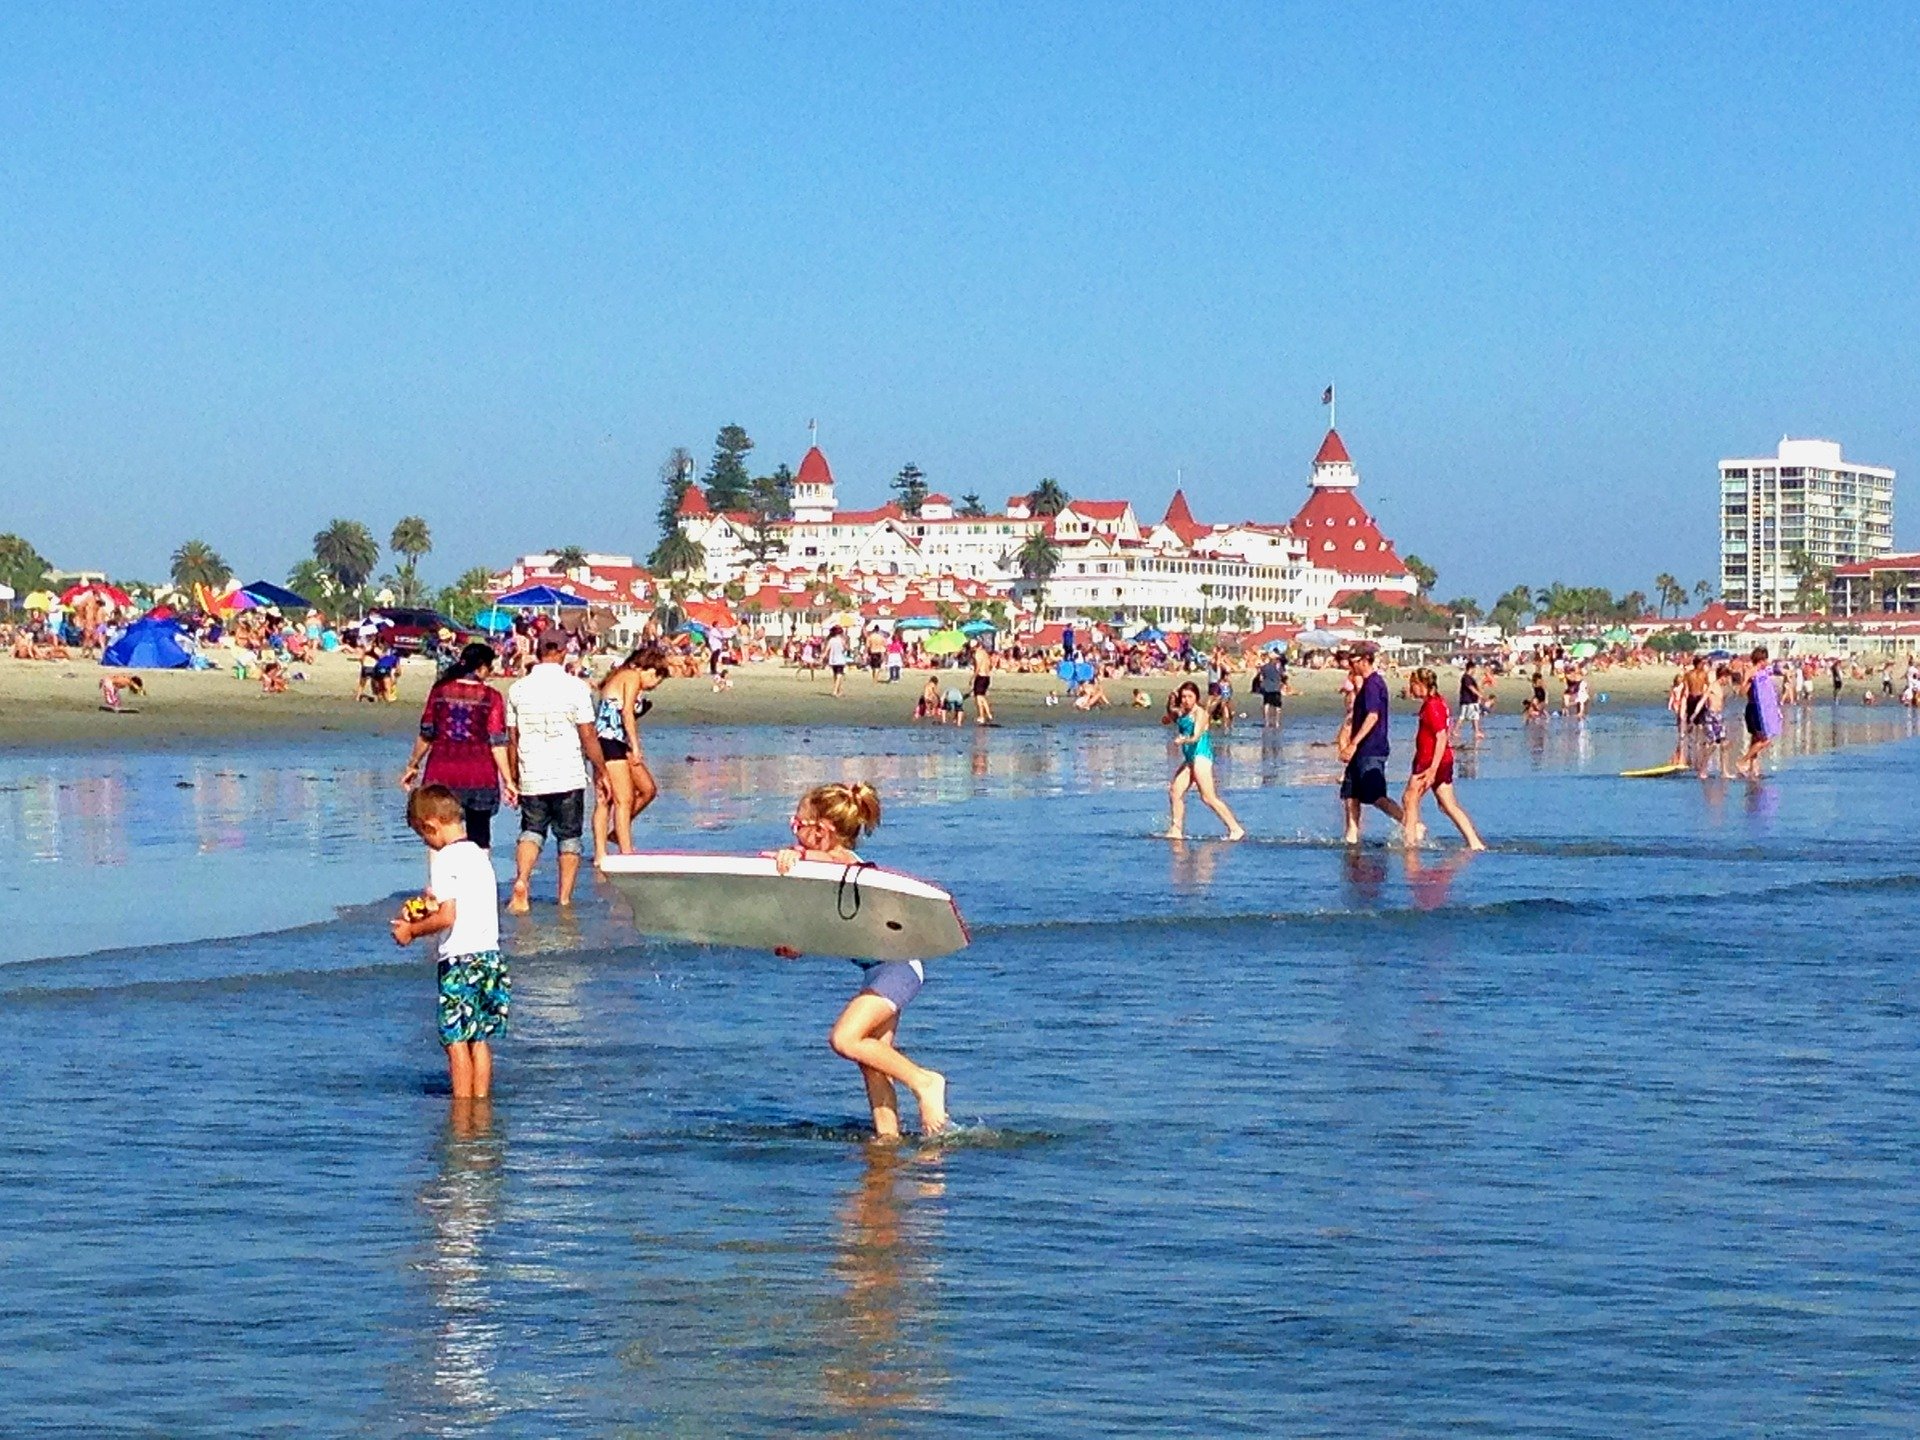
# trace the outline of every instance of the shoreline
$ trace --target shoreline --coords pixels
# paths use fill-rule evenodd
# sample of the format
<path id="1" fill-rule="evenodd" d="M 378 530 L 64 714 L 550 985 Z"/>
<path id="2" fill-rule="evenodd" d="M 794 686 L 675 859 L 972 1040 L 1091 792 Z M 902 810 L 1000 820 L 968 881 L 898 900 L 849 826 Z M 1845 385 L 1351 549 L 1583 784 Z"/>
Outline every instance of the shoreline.
<path id="1" fill-rule="evenodd" d="M 433 672 L 424 661 L 410 660 L 401 667 L 400 698 L 392 704 L 353 701 L 358 662 L 331 654 L 304 667 L 310 677 L 279 696 L 262 695 L 257 680 L 239 680 L 228 671 L 141 671 L 148 690 L 119 715 L 100 709 L 96 661 L 38 662 L 0 658 L 0 753 L 64 750 L 184 748 L 222 739 L 241 743 L 312 735 L 406 737 L 413 733 Z M 911 715 L 927 672 L 910 670 L 897 684 L 874 684 L 864 671 L 848 671 L 843 698 L 834 699 L 824 671 L 807 680 L 774 662 L 757 662 L 733 671 L 734 689 L 716 694 L 705 677 L 670 680 L 657 691 L 648 728 L 713 725 L 764 728 L 833 727 L 939 729 Z M 1121 678 L 1108 684 L 1114 705 L 1088 713 L 1064 700 L 1064 687 L 1052 674 L 995 674 L 989 696 L 1004 727 L 1157 725 L 1166 694 L 1188 676 L 1173 674 Z M 1663 666 L 1596 673 L 1589 683 L 1606 707 L 1664 705 L 1672 670 Z M 1339 710 L 1339 670 L 1293 670 L 1284 720 L 1333 721 Z M 1235 675 L 1235 701 L 1244 725 L 1259 726 L 1259 708 L 1244 673 Z M 1517 714 L 1525 683 L 1516 675 L 1501 679 L 1499 715 Z M 964 672 L 940 671 L 941 684 L 968 690 Z M 1442 670 L 1442 695 L 1453 695 L 1458 672 Z M 1145 708 L 1128 703 L 1136 685 L 1152 698 Z M 975 729 L 970 699 L 962 729 Z M 1044 704 L 1049 692 L 1063 695 L 1056 707 Z M 1403 678 L 1388 675 L 1397 698 Z"/>

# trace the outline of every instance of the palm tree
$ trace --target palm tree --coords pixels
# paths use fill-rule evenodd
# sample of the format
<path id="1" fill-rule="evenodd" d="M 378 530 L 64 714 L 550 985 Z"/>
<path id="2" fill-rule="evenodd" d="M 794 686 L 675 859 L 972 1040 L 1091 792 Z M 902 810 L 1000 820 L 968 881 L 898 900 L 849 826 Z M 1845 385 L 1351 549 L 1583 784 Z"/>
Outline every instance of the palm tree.
<path id="1" fill-rule="evenodd" d="M 1654 577 L 1655 593 L 1658 603 L 1658 615 L 1664 617 L 1668 607 L 1672 605 L 1677 615 L 1679 607 L 1684 604 L 1685 590 L 1671 573 L 1663 572 Z M 1679 600 L 1674 599 L 1676 590 L 1679 594 Z"/>
<path id="2" fill-rule="evenodd" d="M 1043 479 L 1027 497 L 1030 513 L 1036 516 L 1049 517 L 1056 515 L 1069 504 L 1070 496 L 1051 476 Z"/>
<path id="3" fill-rule="evenodd" d="M 703 546 L 686 535 L 684 531 L 676 528 L 665 535 L 650 559 L 654 572 L 675 576 L 685 575 L 703 569 L 706 557 Z"/>
<path id="4" fill-rule="evenodd" d="M 1438 579 L 1436 569 L 1416 555 L 1410 553 L 1405 559 L 1404 563 L 1416 582 L 1416 597 L 1423 599 L 1431 592 Z"/>
<path id="5" fill-rule="evenodd" d="M 432 544 L 429 528 L 423 518 L 416 516 L 407 516 L 397 522 L 391 533 L 389 544 L 390 551 L 403 557 L 410 565 L 417 563 L 418 559 L 431 552 Z"/>
<path id="6" fill-rule="evenodd" d="M 1693 592 L 1694 598 L 1704 606 L 1712 598 L 1714 591 L 1713 583 L 1708 580 L 1702 579 L 1694 583 Z"/>
<path id="7" fill-rule="evenodd" d="M 190 593 L 196 586 L 205 586 L 210 590 L 221 588 L 232 578 L 232 571 L 219 554 L 205 541 L 192 539 L 181 544 L 171 555 L 170 575 L 176 588 Z"/>
<path id="8" fill-rule="evenodd" d="M 379 557 L 379 547 L 371 531 L 361 522 L 337 518 L 313 538 L 314 558 L 332 578 L 342 595 L 359 591 L 373 573 Z"/>
<path id="9" fill-rule="evenodd" d="M 1062 555 L 1051 536 L 1043 529 L 1034 531 L 1023 544 L 1016 555 L 1023 576 L 1034 588 L 1037 606 L 1042 604 L 1047 583 L 1058 567 Z"/>
<path id="10" fill-rule="evenodd" d="M 580 547 L 573 544 L 559 548 L 555 553 L 555 567 L 562 573 L 567 573 L 586 564 L 586 552 Z"/>
<path id="11" fill-rule="evenodd" d="M 337 588 L 333 578 L 317 560 L 309 558 L 298 562 L 289 572 L 286 582 L 288 588 L 310 600 L 321 600 L 331 597 Z"/>

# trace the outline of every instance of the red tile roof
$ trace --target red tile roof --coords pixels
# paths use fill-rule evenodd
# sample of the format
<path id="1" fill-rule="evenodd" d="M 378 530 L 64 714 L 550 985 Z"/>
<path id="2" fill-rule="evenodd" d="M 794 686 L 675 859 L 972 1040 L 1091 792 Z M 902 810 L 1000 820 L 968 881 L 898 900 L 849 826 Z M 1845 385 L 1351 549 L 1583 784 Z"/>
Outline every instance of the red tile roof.
<path id="1" fill-rule="evenodd" d="M 1077 499 L 1070 500 L 1067 508 L 1080 517 L 1091 520 L 1114 521 L 1121 519 L 1130 505 L 1128 501 L 1102 501 Z"/>
<path id="2" fill-rule="evenodd" d="M 795 485 L 813 485 L 832 486 L 834 481 L 827 459 L 818 447 L 814 445 L 804 456 L 795 478 Z"/>
<path id="3" fill-rule="evenodd" d="M 1905 553 L 1852 562 L 1835 567 L 1833 574 L 1837 576 L 1868 576 L 1877 571 L 1920 569 L 1920 554 Z"/>
<path id="4" fill-rule="evenodd" d="M 696 485 L 689 487 L 683 496 L 677 511 L 678 515 L 684 517 L 698 517 L 707 516 L 713 513 L 703 492 Z"/>
<path id="5" fill-rule="evenodd" d="M 1314 459 L 1316 465 L 1324 463 L 1336 463 L 1351 464 L 1351 458 L 1336 430 L 1330 429 Z"/>
<path id="6" fill-rule="evenodd" d="M 1186 544 L 1191 545 L 1210 532 L 1210 527 L 1201 524 L 1194 518 L 1182 489 L 1177 488 L 1171 499 L 1161 524 L 1170 529 Z"/>
<path id="7" fill-rule="evenodd" d="M 1292 531 L 1306 542 L 1309 562 L 1317 567 L 1349 574 L 1400 576 L 1409 573 L 1364 507 L 1349 489 L 1316 488 L 1288 526 Z"/>

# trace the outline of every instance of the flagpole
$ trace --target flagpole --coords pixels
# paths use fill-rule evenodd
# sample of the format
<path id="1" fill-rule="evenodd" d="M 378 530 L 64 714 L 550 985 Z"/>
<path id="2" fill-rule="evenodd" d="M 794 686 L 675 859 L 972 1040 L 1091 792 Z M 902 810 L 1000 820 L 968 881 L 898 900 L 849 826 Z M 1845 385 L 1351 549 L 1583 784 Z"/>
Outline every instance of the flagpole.
<path id="1" fill-rule="evenodd" d="M 1329 392 L 1329 409 L 1330 413 L 1329 426 L 1330 430 L 1337 430 L 1337 389 L 1331 383 L 1328 388 Z"/>

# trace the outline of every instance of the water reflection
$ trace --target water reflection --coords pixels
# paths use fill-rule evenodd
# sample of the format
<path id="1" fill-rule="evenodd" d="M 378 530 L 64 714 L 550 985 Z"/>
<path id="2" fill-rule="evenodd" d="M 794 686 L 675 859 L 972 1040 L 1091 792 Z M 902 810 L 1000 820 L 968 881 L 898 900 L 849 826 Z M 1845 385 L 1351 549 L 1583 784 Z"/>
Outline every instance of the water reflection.
<path id="1" fill-rule="evenodd" d="M 487 1274 L 486 1246 L 499 1217 L 506 1137 L 497 1129 L 489 1100 L 454 1100 L 439 1152 L 439 1169 L 419 1198 L 432 1220 L 432 1249 L 425 1266 L 429 1293 L 437 1315 L 430 1368 L 431 1402 L 445 1419 L 431 1434 L 463 1433 L 504 1413 L 494 1378 L 502 1343 L 502 1331 Z"/>
<path id="2" fill-rule="evenodd" d="M 935 1248 L 945 1177 L 940 1153 L 874 1142 L 865 1147 L 863 1173 L 840 1207 L 838 1233 L 831 1268 L 836 1290 L 828 1308 L 828 1329 L 835 1342 L 821 1375 L 824 1397 L 831 1410 L 847 1417 L 850 1433 L 871 1433 L 871 1422 L 885 1413 L 930 1408 L 949 1379 L 936 1337 Z"/>

